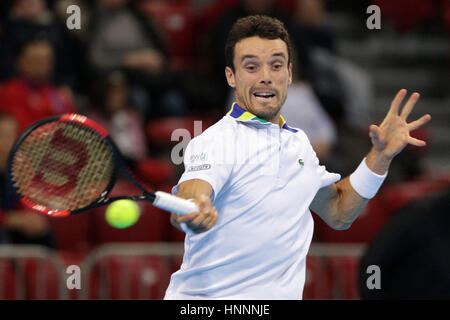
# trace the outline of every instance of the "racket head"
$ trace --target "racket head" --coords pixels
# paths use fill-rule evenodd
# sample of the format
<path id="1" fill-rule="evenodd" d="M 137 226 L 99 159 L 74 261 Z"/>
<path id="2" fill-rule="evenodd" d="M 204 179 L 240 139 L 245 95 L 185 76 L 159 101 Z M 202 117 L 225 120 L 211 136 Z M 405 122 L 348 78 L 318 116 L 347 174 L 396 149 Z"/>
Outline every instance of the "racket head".
<path id="1" fill-rule="evenodd" d="M 76 114 L 67 114 L 43 119 L 33 124 L 24 131 L 16 141 L 10 153 L 7 166 L 7 179 L 15 193 L 24 205 L 36 211 L 49 216 L 62 217 L 76 214 L 99 206 L 106 198 L 116 182 L 121 159 L 120 153 L 108 135 L 107 131 L 98 124 L 84 116 Z"/>

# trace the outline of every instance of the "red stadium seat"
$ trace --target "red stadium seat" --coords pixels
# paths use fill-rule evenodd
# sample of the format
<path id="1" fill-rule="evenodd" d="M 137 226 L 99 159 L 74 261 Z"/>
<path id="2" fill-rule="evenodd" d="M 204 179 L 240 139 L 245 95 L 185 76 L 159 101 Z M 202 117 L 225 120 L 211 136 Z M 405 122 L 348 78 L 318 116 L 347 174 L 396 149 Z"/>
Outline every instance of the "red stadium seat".
<path id="1" fill-rule="evenodd" d="M 19 273 L 24 276 L 24 284 L 25 294 L 24 299 L 31 300 L 48 300 L 46 299 L 54 300 L 60 298 L 59 291 L 59 279 L 57 271 L 53 265 L 47 261 L 40 259 L 26 258 L 24 259 L 17 260 L 16 275 Z"/>
<path id="2" fill-rule="evenodd" d="M 331 289 L 332 299 L 359 299 L 358 286 L 358 277 L 359 257 L 328 257 L 328 268 L 329 276 L 333 285 Z"/>
<path id="3" fill-rule="evenodd" d="M 310 299 L 330 299 L 331 297 L 330 291 L 331 285 L 325 264 L 323 258 L 318 257 L 310 255 L 308 255 L 306 262 L 306 276 L 304 289 L 303 294 L 303 299 L 307 300 Z"/>
<path id="4" fill-rule="evenodd" d="M 7 299 L 20 300 L 24 299 L 29 300 L 52 300 L 65 298 L 74 299 L 78 299 L 78 290 L 71 290 L 63 291 L 62 284 L 65 289 L 65 279 L 64 274 L 67 266 L 72 265 L 76 265 L 81 266 L 83 257 L 81 253 L 58 252 L 59 257 L 63 260 L 62 270 L 59 270 L 58 265 L 53 264 L 51 260 L 37 258 L 27 257 L 12 259 L 0 259 L 0 300 Z"/>
<path id="5" fill-rule="evenodd" d="M 103 259 L 96 265 L 95 272 L 91 275 L 95 280 L 91 282 L 90 294 L 89 295 L 90 299 L 162 299 L 169 283 L 170 275 L 170 271 L 165 260 L 157 257 L 143 257 L 133 256 L 131 257 L 110 257 Z"/>
<path id="6" fill-rule="evenodd" d="M 14 267 L 14 262 L 9 259 L 0 259 L 0 300 L 11 300 L 16 299 L 17 294 L 16 283 L 16 277 Z"/>
<path id="7" fill-rule="evenodd" d="M 90 247 L 89 238 L 89 230 L 92 217 L 89 213 L 82 214 L 61 218 L 49 218 L 50 225 L 55 241 L 56 250 L 62 250 L 84 252 L 88 251 Z"/>
<path id="8" fill-rule="evenodd" d="M 139 161 L 136 165 L 135 172 L 138 177 L 152 185 L 158 186 L 160 190 L 159 186 L 166 183 L 170 181 L 174 178 L 175 173 L 174 166 L 169 162 L 151 158 L 146 158 Z"/>

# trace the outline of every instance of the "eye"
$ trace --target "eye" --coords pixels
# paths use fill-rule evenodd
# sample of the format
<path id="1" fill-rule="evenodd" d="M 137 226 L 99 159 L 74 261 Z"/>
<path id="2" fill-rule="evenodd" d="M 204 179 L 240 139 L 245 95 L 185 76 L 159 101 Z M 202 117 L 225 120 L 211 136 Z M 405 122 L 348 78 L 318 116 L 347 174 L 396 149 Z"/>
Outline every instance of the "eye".
<path id="1" fill-rule="evenodd" d="M 254 65 L 247 65 L 245 68 L 249 71 L 255 71 L 257 67 Z"/>
<path id="2" fill-rule="evenodd" d="M 275 63 L 273 66 L 274 69 L 277 70 L 281 69 L 283 65 L 280 63 Z"/>

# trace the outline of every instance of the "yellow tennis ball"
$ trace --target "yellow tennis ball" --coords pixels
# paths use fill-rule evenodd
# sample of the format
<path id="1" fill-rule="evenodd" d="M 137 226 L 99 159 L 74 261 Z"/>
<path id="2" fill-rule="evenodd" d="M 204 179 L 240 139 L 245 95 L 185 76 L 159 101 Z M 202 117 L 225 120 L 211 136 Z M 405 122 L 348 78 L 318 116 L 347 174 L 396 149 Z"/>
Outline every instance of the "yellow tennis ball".
<path id="1" fill-rule="evenodd" d="M 135 201 L 126 199 L 118 200 L 111 203 L 108 207 L 106 211 L 105 218 L 108 223 L 113 227 L 123 229 L 131 226 L 137 222 L 140 216 L 140 209 L 138 205 Z"/>

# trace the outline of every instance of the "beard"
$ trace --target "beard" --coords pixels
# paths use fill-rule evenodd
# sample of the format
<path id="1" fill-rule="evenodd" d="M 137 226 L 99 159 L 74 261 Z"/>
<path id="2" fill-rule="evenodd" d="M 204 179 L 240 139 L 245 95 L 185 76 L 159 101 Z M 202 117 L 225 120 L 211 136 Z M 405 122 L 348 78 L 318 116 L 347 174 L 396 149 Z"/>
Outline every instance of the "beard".
<path id="1" fill-rule="evenodd" d="M 254 98 L 253 94 L 250 94 L 250 98 L 246 104 L 246 100 L 241 95 L 237 95 L 237 97 L 240 101 L 244 102 L 245 106 L 249 112 L 260 118 L 269 122 L 271 122 L 279 113 L 282 107 L 286 100 L 287 96 L 288 95 L 285 95 L 280 97 L 279 94 L 280 94 L 277 90 L 277 97 L 279 97 L 278 104 L 275 105 L 275 107 L 267 108 L 262 107 L 256 108 L 254 107 L 254 103 L 252 103 L 252 98 Z M 272 102 L 277 103 L 277 101 Z"/>
<path id="2" fill-rule="evenodd" d="M 271 110 L 265 110 L 256 112 L 252 112 L 254 115 L 262 119 L 270 122 L 271 120 L 275 118 L 280 111 L 281 109 L 281 105 L 275 109 Z"/>

